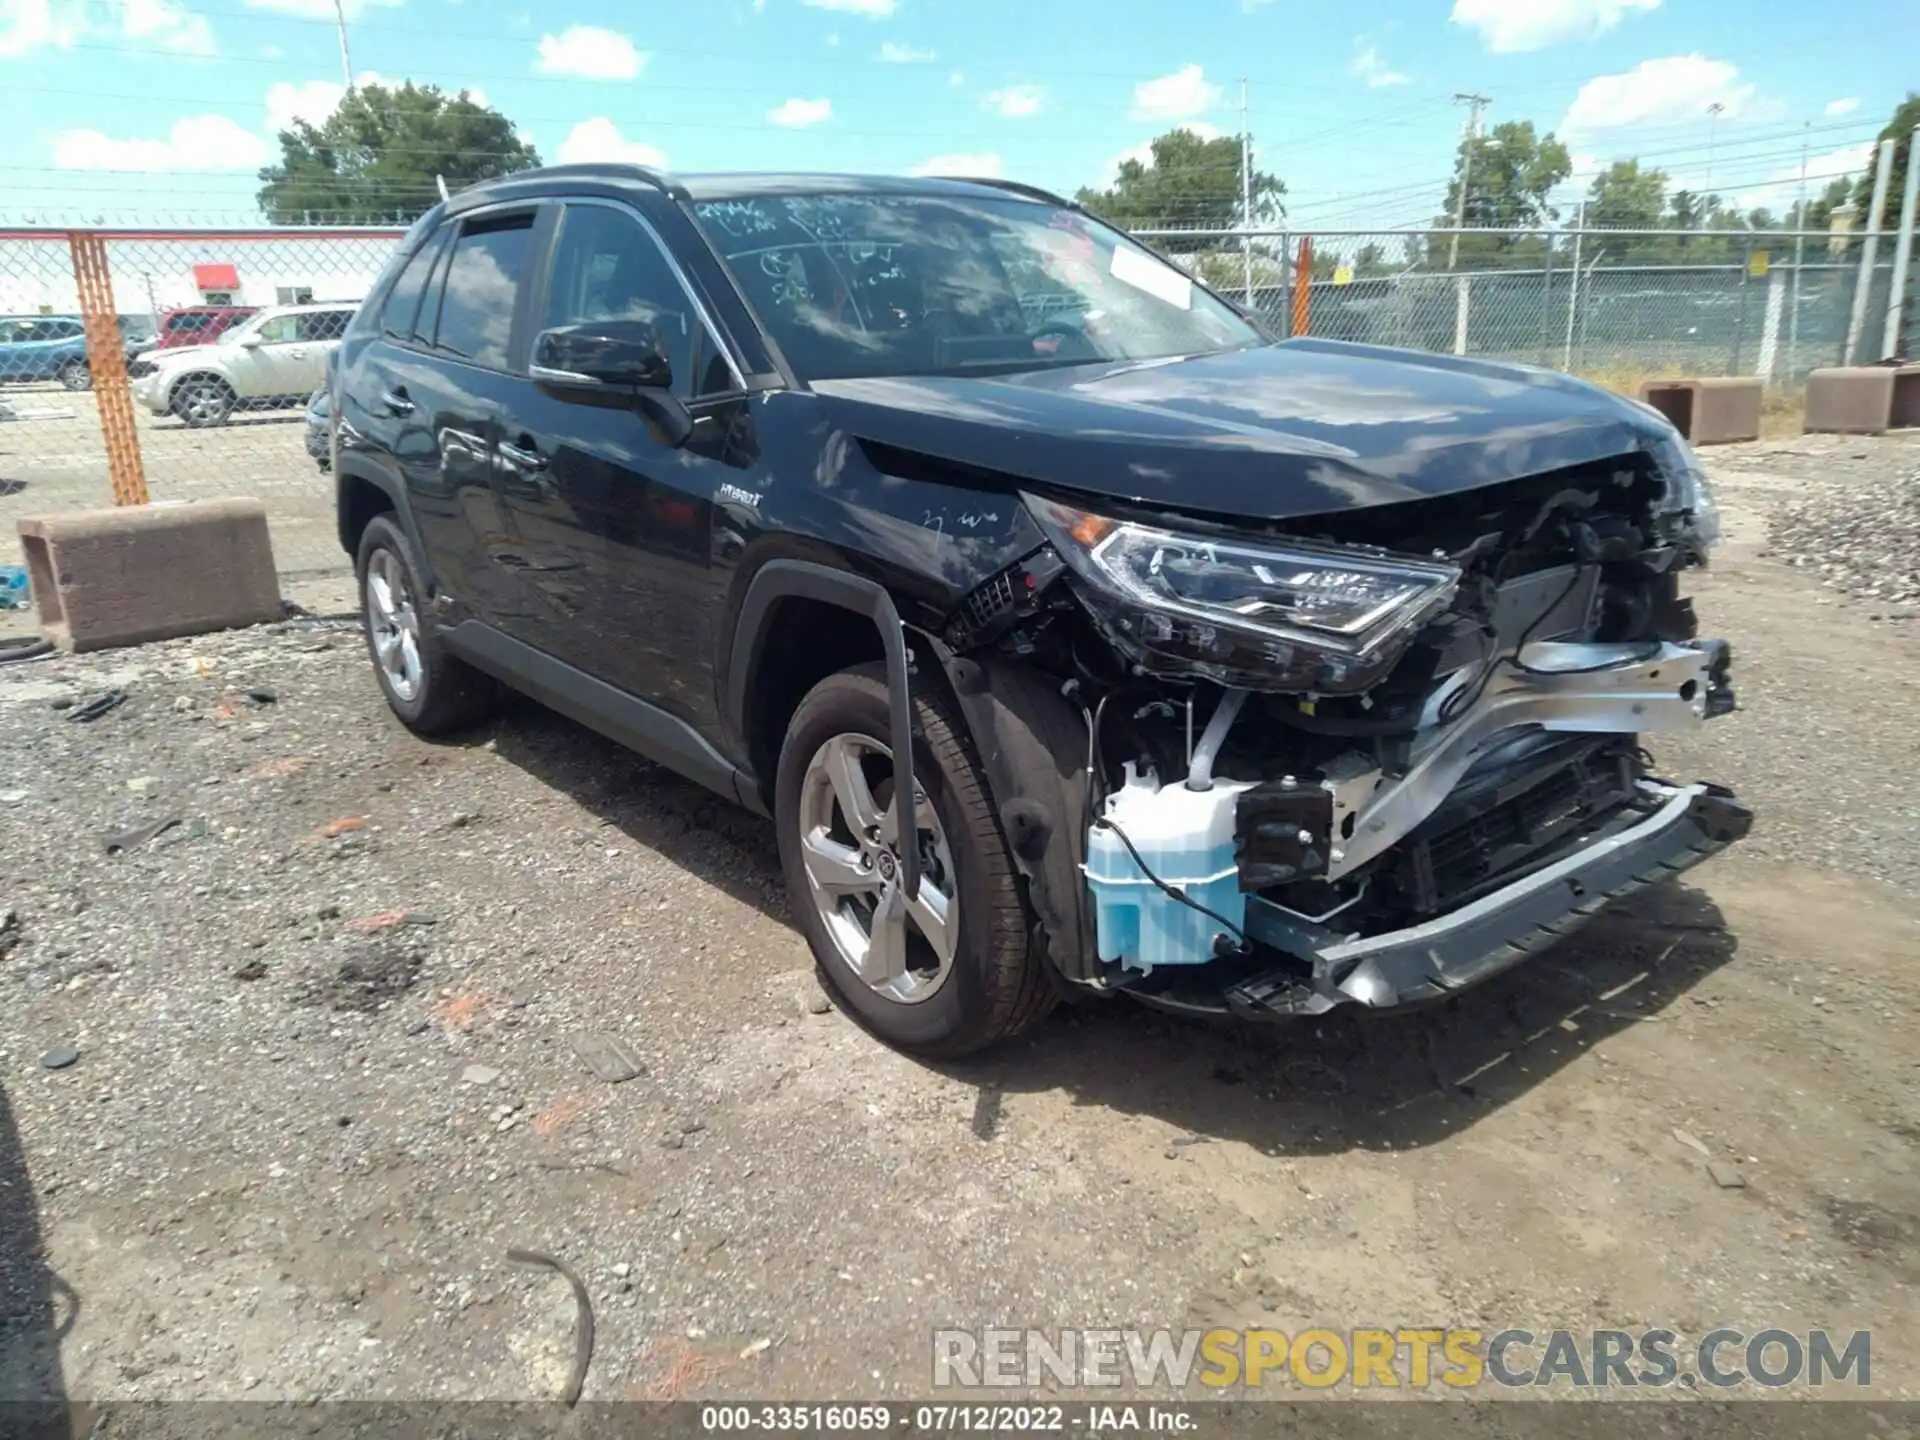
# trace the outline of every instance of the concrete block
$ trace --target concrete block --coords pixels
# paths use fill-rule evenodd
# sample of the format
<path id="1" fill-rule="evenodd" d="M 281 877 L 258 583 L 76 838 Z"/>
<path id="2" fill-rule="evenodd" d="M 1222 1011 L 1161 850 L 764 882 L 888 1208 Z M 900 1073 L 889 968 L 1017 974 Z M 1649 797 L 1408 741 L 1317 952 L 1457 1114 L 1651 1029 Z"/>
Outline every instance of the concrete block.
<path id="1" fill-rule="evenodd" d="M 280 619 L 282 607 L 263 503 L 237 498 L 172 505 L 135 506 L 20 518 L 18 528 L 45 639 L 77 653 L 240 627 Z"/>
<path id="2" fill-rule="evenodd" d="M 1812 371 L 1806 386 L 1804 428 L 1809 433 L 1856 433 L 1879 434 L 1888 428 L 1891 422 L 1895 372 L 1888 367 L 1830 367 Z"/>
<path id="3" fill-rule="evenodd" d="M 1649 381 L 1641 385 L 1641 398 L 1665 415 L 1691 444 L 1700 445 L 1755 440 L 1760 437 L 1764 384 L 1758 377 L 1711 377 Z"/>

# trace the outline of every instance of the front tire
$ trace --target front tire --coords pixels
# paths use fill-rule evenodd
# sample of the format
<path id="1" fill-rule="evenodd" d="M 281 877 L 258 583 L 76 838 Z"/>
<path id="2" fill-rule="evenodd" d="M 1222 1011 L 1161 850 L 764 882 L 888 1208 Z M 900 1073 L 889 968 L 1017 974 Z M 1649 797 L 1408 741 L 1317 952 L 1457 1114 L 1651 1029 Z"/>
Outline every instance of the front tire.
<path id="1" fill-rule="evenodd" d="M 237 396 L 231 386 L 219 376 L 202 375 L 189 377 L 182 381 L 172 403 L 173 412 L 190 428 L 210 428 L 226 423 L 237 403 Z"/>
<path id="2" fill-rule="evenodd" d="M 424 736 L 438 736 L 469 727 L 489 715 L 498 696 L 495 683 L 451 654 L 424 609 L 425 588 L 408 537 L 390 515 L 379 515 L 366 526 L 357 551 L 356 565 L 369 652 L 378 682 L 394 714 L 413 731 Z"/>
<path id="3" fill-rule="evenodd" d="M 796 919 L 814 954 L 823 982 L 876 1037 L 899 1049 L 932 1058 L 964 1056 L 1020 1034 L 1050 1010 L 1056 993 L 1030 943 L 1032 921 L 981 772 L 963 741 L 963 724 L 934 696 L 916 694 L 915 775 L 921 795 L 911 840 L 921 854 L 921 895 L 909 902 L 899 882 L 900 838 L 893 832 L 888 694 L 884 667 L 866 666 L 827 677 L 801 702 L 790 723 L 777 771 L 775 807 L 783 870 Z"/>
<path id="4" fill-rule="evenodd" d="M 58 379 L 65 388 L 71 391 L 86 391 L 91 389 L 93 385 L 89 364 L 83 359 L 75 358 L 63 363 L 58 372 Z"/>

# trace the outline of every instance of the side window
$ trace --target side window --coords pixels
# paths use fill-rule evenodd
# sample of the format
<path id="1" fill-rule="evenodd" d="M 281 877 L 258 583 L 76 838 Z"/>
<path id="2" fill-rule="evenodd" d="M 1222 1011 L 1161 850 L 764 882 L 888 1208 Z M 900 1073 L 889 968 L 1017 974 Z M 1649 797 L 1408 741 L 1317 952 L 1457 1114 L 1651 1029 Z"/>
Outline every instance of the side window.
<path id="1" fill-rule="evenodd" d="M 639 320 L 654 324 L 667 351 L 675 394 L 689 399 L 734 388 L 733 378 L 725 358 L 653 236 L 634 217 L 605 206 L 575 205 L 567 207 L 553 255 L 548 292 L 539 330 L 610 320 Z"/>
<path id="2" fill-rule="evenodd" d="M 70 339 L 79 337 L 84 334 L 83 322 L 67 319 L 50 321 L 51 339 Z"/>
<path id="3" fill-rule="evenodd" d="M 525 272 L 531 241 L 532 215 L 528 214 L 505 220 L 480 222 L 485 228 L 467 227 L 456 239 L 447 271 L 434 342 L 435 348 L 489 368 L 505 368 L 518 287 Z"/>
<path id="4" fill-rule="evenodd" d="M 413 334 L 415 319 L 428 278 L 442 249 L 441 237 L 436 235 L 421 246 L 408 261 L 388 291 L 380 313 L 380 329 L 385 335 L 404 341 Z"/>
<path id="5" fill-rule="evenodd" d="M 256 333 L 264 344 L 279 344 L 293 342 L 297 337 L 297 322 L 299 317 L 291 314 L 284 314 L 270 318 L 257 327 Z"/>
<path id="6" fill-rule="evenodd" d="M 296 317 L 298 338 L 303 341 L 319 342 L 337 340 L 342 338 L 352 314 L 350 310 L 305 312 Z"/>

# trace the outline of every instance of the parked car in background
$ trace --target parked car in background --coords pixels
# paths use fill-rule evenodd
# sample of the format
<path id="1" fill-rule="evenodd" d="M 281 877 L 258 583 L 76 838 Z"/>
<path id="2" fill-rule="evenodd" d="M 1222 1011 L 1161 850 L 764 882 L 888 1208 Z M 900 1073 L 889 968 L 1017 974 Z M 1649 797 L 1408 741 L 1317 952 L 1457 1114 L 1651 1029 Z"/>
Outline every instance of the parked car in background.
<path id="1" fill-rule="evenodd" d="M 226 331 L 211 345 L 149 351 L 137 358 L 130 370 L 135 399 L 156 416 L 175 415 L 193 428 L 223 424 L 236 409 L 280 408 L 300 404 L 323 382 L 328 354 L 336 348 L 356 308 L 350 304 L 270 307 Z"/>
<path id="2" fill-rule="evenodd" d="M 117 317 L 117 323 L 121 339 L 124 359 L 130 363 L 140 354 L 157 347 L 157 330 L 153 317 L 146 315 L 124 314 Z"/>
<path id="3" fill-rule="evenodd" d="M 90 389 L 92 381 L 87 359 L 83 325 L 78 317 L 67 315 L 31 315 L 0 318 L 0 384 L 57 381 L 73 391 Z"/>
<path id="4" fill-rule="evenodd" d="M 330 469 L 331 461 L 331 404 L 327 387 L 323 384 L 309 399 L 305 415 L 305 444 L 307 452 L 323 473 Z"/>
<path id="5" fill-rule="evenodd" d="M 1640 735 L 1691 731 L 1734 707 L 1727 642 L 1699 637 L 1682 575 L 1704 561 L 1719 525 L 1698 461 L 1664 417 L 1596 386 L 1534 368 L 1305 338 L 1276 343 L 1203 285 L 1072 203 L 1012 182 L 770 175 L 667 178 L 627 165 L 579 165 L 513 175 L 467 188 L 419 221 L 348 332 L 333 389 L 339 536 L 357 566 L 373 673 L 400 721 L 433 735 L 483 718 L 505 683 L 774 819 L 790 905 L 827 983 L 870 1030 L 905 1050 L 952 1057 L 1019 1033 L 1062 994 L 1122 995 L 1187 1014 L 1276 1020 L 1440 1002 L 1542 952 L 1615 897 L 1676 875 L 1745 835 L 1751 816 L 1724 788 L 1662 778 Z"/>
<path id="6" fill-rule="evenodd" d="M 169 310 L 162 315 L 157 331 L 155 348 L 167 349 L 211 343 L 230 328 L 258 313 L 258 307 L 234 306 L 195 306 Z"/>

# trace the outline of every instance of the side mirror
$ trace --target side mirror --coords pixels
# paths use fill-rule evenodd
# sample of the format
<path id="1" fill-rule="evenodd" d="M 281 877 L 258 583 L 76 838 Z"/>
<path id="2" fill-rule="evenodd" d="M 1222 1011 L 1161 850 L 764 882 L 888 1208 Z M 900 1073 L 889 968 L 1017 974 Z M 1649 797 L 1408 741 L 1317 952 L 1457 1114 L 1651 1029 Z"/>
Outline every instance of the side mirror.
<path id="1" fill-rule="evenodd" d="M 685 444 L 693 432 L 693 418 L 672 390 L 673 376 L 665 345 L 655 324 L 638 320 L 605 320 L 553 328 L 536 335 L 529 367 L 530 379 L 559 398 L 601 405 L 611 400 L 632 405 L 658 429 L 662 441 L 675 449 Z"/>
<path id="2" fill-rule="evenodd" d="M 259 348 L 264 342 L 262 335 L 258 331 L 247 333 L 240 338 L 239 344 L 244 348 Z"/>

